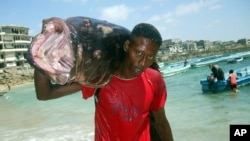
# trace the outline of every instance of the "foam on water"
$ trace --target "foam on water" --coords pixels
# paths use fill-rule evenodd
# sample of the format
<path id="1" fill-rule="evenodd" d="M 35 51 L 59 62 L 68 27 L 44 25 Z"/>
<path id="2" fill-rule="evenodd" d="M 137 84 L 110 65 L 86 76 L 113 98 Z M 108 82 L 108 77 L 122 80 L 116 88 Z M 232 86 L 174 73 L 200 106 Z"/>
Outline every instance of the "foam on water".
<path id="1" fill-rule="evenodd" d="M 6 132 L 1 137 L 2 140 L 7 141 L 21 140 L 30 141 L 59 141 L 57 140 L 64 141 L 77 141 L 81 140 L 86 141 L 92 141 L 94 137 L 93 127 L 86 127 L 77 125 L 79 124 L 73 125 L 69 125 L 65 124 L 67 125 L 58 125 L 51 127 L 37 127 L 27 128 L 17 129 L 12 131 Z"/>

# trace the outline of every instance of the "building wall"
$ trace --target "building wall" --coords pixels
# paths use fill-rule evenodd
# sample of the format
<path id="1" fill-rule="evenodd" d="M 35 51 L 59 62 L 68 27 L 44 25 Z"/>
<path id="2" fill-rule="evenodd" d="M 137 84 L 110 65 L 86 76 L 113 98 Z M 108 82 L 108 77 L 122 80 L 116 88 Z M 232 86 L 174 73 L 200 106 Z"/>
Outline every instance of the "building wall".
<path id="1" fill-rule="evenodd" d="M 0 68 L 6 67 L 17 66 L 21 66 L 25 64 L 27 64 L 26 56 L 29 46 L 31 42 L 32 37 L 29 34 L 28 36 L 29 28 L 25 27 L 12 25 L 2 26 L 0 24 Z"/>

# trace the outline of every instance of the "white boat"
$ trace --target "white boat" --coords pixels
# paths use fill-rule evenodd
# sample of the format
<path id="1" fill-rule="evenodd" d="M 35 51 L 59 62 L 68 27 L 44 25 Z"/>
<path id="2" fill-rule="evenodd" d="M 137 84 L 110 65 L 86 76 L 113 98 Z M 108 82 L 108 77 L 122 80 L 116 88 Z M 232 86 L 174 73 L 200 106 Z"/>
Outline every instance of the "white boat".
<path id="1" fill-rule="evenodd" d="M 191 62 L 191 67 L 200 67 L 211 64 L 211 63 L 215 63 L 223 61 L 237 62 L 242 61 L 244 56 L 246 56 L 250 55 L 250 52 L 244 52 L 240 53 L 235 53 L 232 55 L 228 55 L 224 54 L 206 57 L 205 58 L 201 58 L 200 61 L 199 61 L 192 63 Z"/>
<path id="2" fill-rule="evenodd" d="M 162 68 L 160 69 L 161 73 L 163 76 L 164 77 L 170 76 L 186 71 L 191 67 L 190 63 L 188 63 L 185 65 L 184 66 L 184 62 L 180 62 L 176 63 L 173 63 L 166 65 Z"/>
<path id="3" fill-rule="evenodd" d="M 163 68 L 165 63 L 163 62 L 159 62 L 157 63 L 160 69 Z"/>
<path id="4" fill-rule="evenodd" d="M 227 60 L 228 63 L 235 63 L 239 62 L 243 60 L 243 56 L 238 56 Z"/>
<path id="5" fill-rule="evenodd" d="M 187 62 L 191 65 L 193 63 L 195 63 L 201 61 L 201 59 L 199 58 L 190 58 L 192 59 L 187 59 Z"/>
<path id="6" fill-rule="evenodd" d="M 215 59 L 204 60 L 198 61 L 200 62 L 192 63 L 191 66 L 194 67 L 200 67 L 213 63 L 215 63 L 223 60 L 220 58 L 213 58 Z"/>

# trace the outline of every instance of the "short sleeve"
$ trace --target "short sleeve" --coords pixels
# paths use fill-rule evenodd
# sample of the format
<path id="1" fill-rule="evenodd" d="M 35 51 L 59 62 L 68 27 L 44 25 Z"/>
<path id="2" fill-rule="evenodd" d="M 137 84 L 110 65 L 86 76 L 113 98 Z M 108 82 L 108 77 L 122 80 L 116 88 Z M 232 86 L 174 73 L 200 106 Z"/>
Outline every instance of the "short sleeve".
<path id="1" fill-rule="evenodd" d="M 89 97 L 93 96 L 96 89 L 91 87 L 88 87 L 83 85 L 82 88 L 82 95 L 84 99 L 88 99 Z"/>
<path id="2" fill-rule="evenodd" d="M 162 76 L 159 71 L 157 71 L 149 68 L 145 70 L 147 79 L 151 86 L 153 90 L 153 100 L 151 105 L 151 109 L 152 111 L 156 111 L 161 108 L 164 107 L 166 101 L 167 95 L 167 90 L 165 82 Z"/>
<path id="3" fill-rule="evenodd" d="M 153 102 L 152 101 L 151 109 L 152 111 L 156 111 L 161 108 L 164 107 L 166 101 L 167 95 L 166 86 L 164 80 L 160 77 L 157 83 L 154 84 L 156 84 L 155 87 Z"/>

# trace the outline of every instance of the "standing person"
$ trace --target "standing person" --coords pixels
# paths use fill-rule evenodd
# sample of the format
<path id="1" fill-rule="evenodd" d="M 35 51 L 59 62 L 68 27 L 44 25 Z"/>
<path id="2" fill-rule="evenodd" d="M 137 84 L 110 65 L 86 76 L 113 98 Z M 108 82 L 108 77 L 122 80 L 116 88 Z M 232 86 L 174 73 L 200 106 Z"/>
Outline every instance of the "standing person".
<path id="1" fill-rule="evenodd" d="M 115 70 L 109 83 L 103 87 L 99 89 L 88 87 L 75 82 L 71 84 L 65 85 L 52 84 L 50 80 L 43 73 L 36 69 L 34 73 L 35 85 L 37 98 L 40 100 L 46 100 L 53 99 L 68 95 L 81 90 L 85 100 L 95 95 L 96 108 L 95 117 L 95 141 L 117 141 L 115 140 L 124 141 L 150 141 L 150 121 L 149 114 L 154 119 L 154 123 L 157 133 L 162 141 L 172 141 L 173 139 L 170 125 L 166 117 L 164 106 L 165 105 L 167 96 L 166 85 L 159 71 L 150 68 L 150 66 L 154 64 L 156 54 L 162 42 L 161 35 L 155 27 L 146 23 L 142 23 L 135 26 L 131 34 L 131 38 L 124 43 L 124 49 L 125 55 L 119 67 Z"/>
<path id="2" fill-rule="evenodd" d="M 234 72 L 233 70 L 229 70 L 229 75 L 228 79 L 230 87 L 230 89 L 234 91 L 235 92 L 239 91 L 237 89 L 237 76 Z"/>
<path id="3" fill-rule="evenodd" d="M 188 62 L 186 58 L 184 61 L 184 67 L 187 66 Z"/>
<path id="4" fill-rule="evenodd" d="M 224 72 L 220 67 L 219 65 L 210 64 L 209 67 L 212 72 L 212 74 L 210 74 L 214 77 L 212 78 L 219 80 L 217 81 L 224 80 L 225 80 Z"/>

